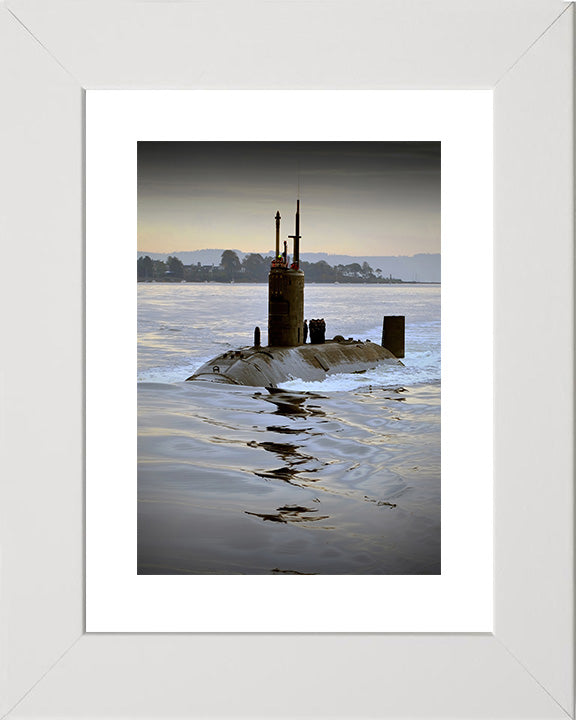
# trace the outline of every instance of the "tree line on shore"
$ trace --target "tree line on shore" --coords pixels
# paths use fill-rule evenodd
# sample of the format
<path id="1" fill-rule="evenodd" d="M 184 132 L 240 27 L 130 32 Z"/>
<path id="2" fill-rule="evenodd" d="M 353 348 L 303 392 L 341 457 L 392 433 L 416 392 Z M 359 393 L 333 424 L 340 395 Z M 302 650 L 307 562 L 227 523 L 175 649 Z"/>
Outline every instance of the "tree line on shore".
<path id="1" fill-rule="evenodd" d="M 267 282 L 271 258 L 254 253 L 248 254 L 241 260 L 233 250 L 226 250 L 222 253 L 220 264 L 204 266 L 200 264 L 184 265 L 180 259 L 169 255 L 166 261 L 154 260 L 148 256 L 140 256 L 137 261 L 137 282 L 225 282 L 252 283 Z M 380 268 L 373 270 L 367 262 L 332 266 L 323 260 L 313 263 L 300 260 L 300 267 L 304 273 L 307 281 L 321 283 L 401 283 L 402 280 L 388 276 L 384 277 Z"/>

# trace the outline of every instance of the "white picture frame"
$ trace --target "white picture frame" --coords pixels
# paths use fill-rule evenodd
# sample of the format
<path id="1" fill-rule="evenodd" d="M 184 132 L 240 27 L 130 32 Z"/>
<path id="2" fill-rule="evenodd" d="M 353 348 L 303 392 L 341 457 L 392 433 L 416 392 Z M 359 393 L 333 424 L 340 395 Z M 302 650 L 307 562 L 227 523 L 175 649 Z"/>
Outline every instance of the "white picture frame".
<path id="1" fill-rule="evenodd" d="M 10 717 L 266 716 L 574 718 L 573 270 L 574 216 L 574 6 L 557 0 L 496 0 L 479 5 L 471 0 L 410 3 L 381 2 L 273 3 L 183 3 L 9 0 L 0 7 L 1 85 L 7 111 L 2 116 L 3 165 L 1 175 L 3 256 L 25 260 L 24 269 L 8 273 L 2 282 L 5 337 L 11 340 L 2 357 L 2 523 L 1 714 Z M 494 89 L 495 187 L 495 567 L 495 625 L 494 634 L 237 634 L 84 634 L 83 221 L 83 94 L 89 87 L 307 87 L 381 87 L 458 88 Z M 300 31 L 300 52 L 287 43 Z"/>

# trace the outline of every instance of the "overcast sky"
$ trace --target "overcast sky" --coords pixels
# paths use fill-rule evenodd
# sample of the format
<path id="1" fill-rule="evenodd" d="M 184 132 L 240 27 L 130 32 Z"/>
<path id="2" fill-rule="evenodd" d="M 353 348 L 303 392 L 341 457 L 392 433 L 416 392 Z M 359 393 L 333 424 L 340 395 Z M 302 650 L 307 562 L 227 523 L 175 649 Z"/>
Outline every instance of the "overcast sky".
<path id="1" fill-rule="evenodd" d="M 408 255 L 440 252 L 440 142 L 277 142 L 138 142 L 138 251 L 166 252 L 213 248 L 265 253 L 274 248 L 276 210 L 282 215 L 281 240 L 294 233 L 294 216 L 299 184 L 301 208 L 301 252 L 323 252 L 353 255 Z"/>

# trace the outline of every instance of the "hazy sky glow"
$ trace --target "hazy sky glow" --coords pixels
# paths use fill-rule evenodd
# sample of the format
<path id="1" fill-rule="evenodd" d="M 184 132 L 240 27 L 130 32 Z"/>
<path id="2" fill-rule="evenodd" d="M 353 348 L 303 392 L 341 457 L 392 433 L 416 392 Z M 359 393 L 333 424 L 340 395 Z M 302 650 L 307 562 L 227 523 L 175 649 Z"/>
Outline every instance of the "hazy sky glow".
<path id="1" fill-rule="evenodd" d="M 299 182 L 301 209 L 301 252 L 322 252 L 353 255 L 408 255 L 440 252 L 440 142 L 261 142 L 138 142 L 138 250 L 148 252 L 168 252 L 212 248 L 231 248 L 263 254 L 274 248 L 276 210 L 282 215 L 281 240 L 294 233 L 294 215 Z"/>

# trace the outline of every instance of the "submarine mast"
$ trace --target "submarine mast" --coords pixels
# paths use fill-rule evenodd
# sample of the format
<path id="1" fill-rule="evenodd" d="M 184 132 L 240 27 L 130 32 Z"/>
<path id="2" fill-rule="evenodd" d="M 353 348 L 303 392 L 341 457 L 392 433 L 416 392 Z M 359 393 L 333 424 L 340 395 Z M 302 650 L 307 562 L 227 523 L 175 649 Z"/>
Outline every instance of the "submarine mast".
<path id="1" fill-rule="evenodd" d="M 295 234 L 288 237 L 294 240 L 293 249 L 294 249 L 293 256 L 293 265 L 297 269 L 299 269 L 299 241 L 301 237 L 299 233 L 299 223 L 300 219 L 299 210 L 299 198 L 297 201 L 297 206 L 295 222 Z"/>
<path id="2" fill-rule="evenodd" d="M 280 224 L 281 216 L 278 210 L 275 217 L 276 223 L 276 228 L 275 251 L 275 258 L 278 258 L 280 254 Z"/>
<path id="3" fill-rule="evenodd" d="M 298 199 L 297 204 L 295 224 L 295 234 L 288 237 L 294 240 L 293 263 L 288 267 L 288 257 L 286 252 L 280 256 L 279 243 L 280 213 L 276 213 L 276 240 L 275 257 L 272 262 L 269 275 L 268 345 L 272 347 L 293 347 L 301 345 L 303 341 L 304 307 L 304 274 L 299 267 L 300 214 Z"/>

